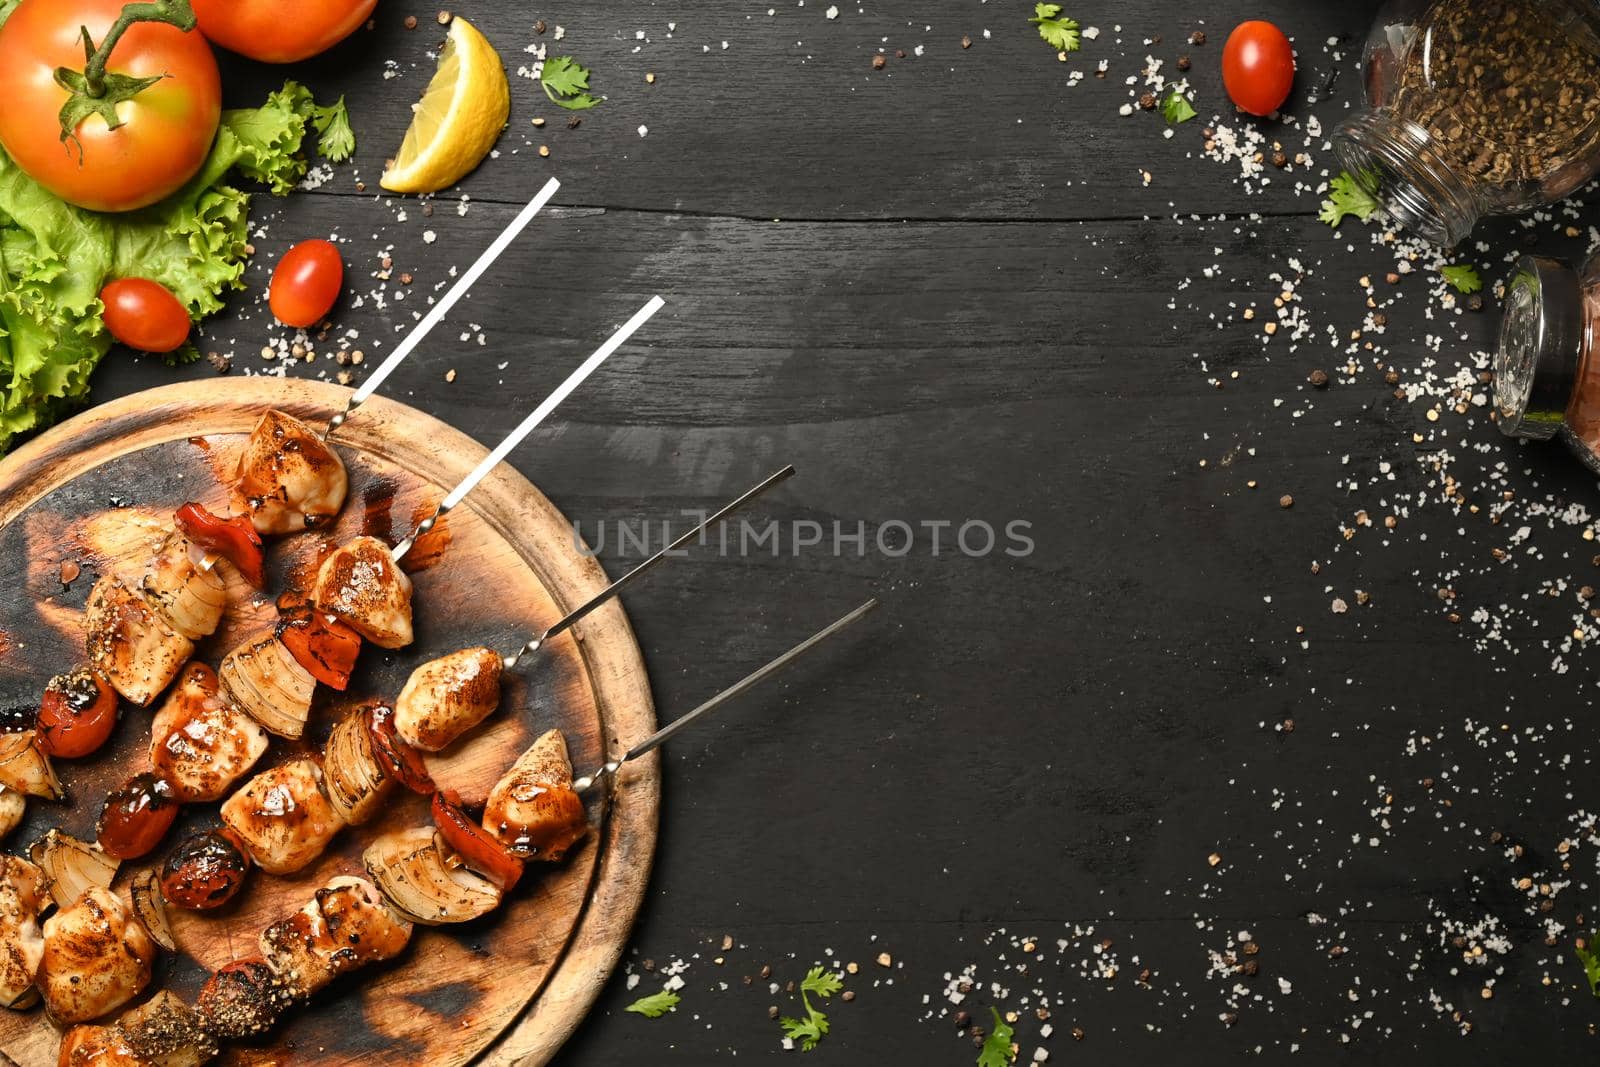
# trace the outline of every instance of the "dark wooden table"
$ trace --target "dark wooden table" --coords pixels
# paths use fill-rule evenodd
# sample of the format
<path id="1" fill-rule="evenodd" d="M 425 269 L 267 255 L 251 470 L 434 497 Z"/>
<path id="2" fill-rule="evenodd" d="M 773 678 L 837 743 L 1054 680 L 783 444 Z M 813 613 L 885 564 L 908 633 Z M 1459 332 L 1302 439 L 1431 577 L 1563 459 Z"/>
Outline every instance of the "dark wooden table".
<path id="1" fill-rule="evenodd" d="M 1425 258 L 1396 286 L 1381 228 L 1317 222 L 1327 134 L 1359 97 L 1359 53 L 1375 4 L 1078 2 L 1067 12 L 1101 33 L 1065 62 L 1035 36 L 1026 4 L 808 4 L 460 2 L 515 70 L 535 42 L 582 59 L 609 100 L 574 128 L 522 77 L 499 156 L 433 207 L 374 193 L 441 39 L 433 7 L 383 0 L 374 30 L 294 72 L 322 95 L 349 94 L 360 156 L 317 191 L 255 205 L 261 231 L 249 288 L 203 340 L 252 374 L 276 328 L 262 307 L 265 271 L 292 240 L 333 233 L 346 241 L 353 299 L 337 316 L 370 354 L 387 350 L 452 266 L 464 266 L 550 173 L 566 182 L 553 209 L 394 382 L 393 393 L 491 443 L 603 335 L 655 291 L 672 305 L 514 459 L 588 534 L 713 506 L 785 462 L 800 474 L 755 512 L 785 531 L 779 551 L 699 550 L 627 597 L 664 716 L 674 715 L 869 595 L 885 603 L 871 623 L 668 749 L 662 845 L 629 962 L 638 990 L 619 974 L 561 1059 L 570 1064 L 691 1064 L 782 1055 L 769 1004 L 793 1013 L 796 997 L 747 976 L 795 980 L 813 963 L 859 964 L 815 1063 L 971 1063 L 976 1053 L 952 1016 L 1018 1010 L 1019 1063 L 1043 1045 L 1054 1062 L 1332 1061 L 1354 1047 L 1420 1062 L 1572 1062 L 1594 1055 L 1599 1012 L 1570 953 L 1576 914 L 1600 908 L 1581 812 L 1595 798 L 1594 681 L 1581 648 L 1562 652 L 1596 548 L 1561 505 L 1598 509 L 1593 482 L 1558 446 L 1518 450 L 1469 403 L 1463 415 L 1421 393 L 1491 343 L 1497 315 L 1446 307 Z M 1302 53 L 1290 124 L 1256 126 L 1311 162 L 1243 184 L 1238 165 L 1201 158 L 1212 116 L 1243 129 L 1220 90 L 1220 44 L 1237 20 L 1276 18 Z M 1493 227 L 1462 253 L 1493 280 L 1528 240 L 1572 256 L 1587 248 L 1589 211 Z M 1160 114 L 1119 114 L 1152 55 L 1169 75 L 1187 53 L 1200 117 L 1164 139 Z M 214 371 L 204 363 L 175 371 L 116 352 L 95 378 L 95 400 Z M 963 522 L 1030 523 L 1031 555 L 969 555 L 951 542 Z M 680 1009 L 654 1022 L 622 1011 L 686 960 Z M 377 308 L 373 274 L 387 249 L 415 297 Z M 254 103 L 282 72 L 230 64 L 231 99 Z M 1285 278 L 1307 335 L 1264 334 Z M 917 528 L 908 554 L 880 552 L 875 533 L 898 520 Z M 833 524 L 868 530 L 868 550 L 831 547 Z M 793 523 L 821 523 L 825 543 L 795 548 Z M 958 1008 L 945 995 L 969 966 L 974 988 Z M 1490 915 L 1506 942 L 1462 932 Z M 639 553 L 610 546 L 604 560 L 615 574 Z M 1449 494 L 1432 460 L 1443 453 L 1459 482 Z M 1388 326 L 1373 330 L 1363 276 Z M 1541 913 L 1538 885 L 1567 882 Z M 326 358 L 290 373 L 331 375 Z"/>

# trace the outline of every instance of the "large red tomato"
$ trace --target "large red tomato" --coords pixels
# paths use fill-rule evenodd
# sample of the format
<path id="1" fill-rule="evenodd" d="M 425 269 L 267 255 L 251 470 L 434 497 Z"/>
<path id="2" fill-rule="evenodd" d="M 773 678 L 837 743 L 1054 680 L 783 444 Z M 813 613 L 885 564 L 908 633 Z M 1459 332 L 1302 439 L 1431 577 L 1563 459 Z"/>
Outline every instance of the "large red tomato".
<path id="1" fill-rule="evenodd" d="M 259 61 L 287 64 L 311 57 L 333 47 L 366 22 L 378 0 L 190 0 L 202 31 L 215 44 Z"/>
<path id="2" fill-rule="evenodd" d="M 220 75 L 211 49 L 201 34 L 159 22 L 136 22 L 116 41 L 104 64 L 105 75 L 98 86 L 85 77 L 85 30 L 99 47 L 123 10 L 123 0 L 22 0 L 0 29 L 0 145 L 25 172 L 63 200 L 94 211 L 126 211 L 149 205 L 174 192 L 198 171 L 212 146 L 220 116 Z M 65 69 L 83 88 L 71 92 L 57 83 L 57 68 Z M 63 109 L 71 100 L 75 109 L 69 128 L 63 130 Z"/>

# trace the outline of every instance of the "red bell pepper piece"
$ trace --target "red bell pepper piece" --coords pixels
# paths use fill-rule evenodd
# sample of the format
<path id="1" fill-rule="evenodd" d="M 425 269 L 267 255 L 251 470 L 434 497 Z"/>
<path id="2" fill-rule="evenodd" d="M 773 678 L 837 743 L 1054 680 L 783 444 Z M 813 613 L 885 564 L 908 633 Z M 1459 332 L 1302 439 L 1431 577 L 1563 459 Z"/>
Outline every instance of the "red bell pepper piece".
<path id="1" fill-rule="evenodd" d="M 361 636 L 346 623 L 324 615 L 307 604 L 286 610 L 277 628 L 277 636 L 298 662 L 320 682 L 340 691 L 346 690 L 362 646 Z"/>
<path id="2" fill-rule="evenodd" d="M 178 509 L 174 517 L 177 528 L 188 539 L 205 550 L 219 554 L 235 566 L 249 583 L 257 588 L 265 586 L 263 542 L 247 516 L 236 516 L 225 518 L 213 514 L 196 502 L 188 502 Z"/>
<path id="3" fill-rule="evenodd" d="M 410 790 L 424 796 L 436 793 L 436 787 L 420 755 L 399 737 L 393 722 L 393 709 L 388 705 L 376 702 L 366 707 L 365 722 L 374 751 L 385 772 Z"/>
<path id="4" fill-rule="evenodd" d="M 472 868 L 487 877 L 504 891 L 510 890 L 520 878 L 523 870 L 523 862 L 511 854 L 502 843 L 464 812 L 455 793 L 436 792 L 432 799 L 432 812 L 435 823 L 446 843 Z"/>

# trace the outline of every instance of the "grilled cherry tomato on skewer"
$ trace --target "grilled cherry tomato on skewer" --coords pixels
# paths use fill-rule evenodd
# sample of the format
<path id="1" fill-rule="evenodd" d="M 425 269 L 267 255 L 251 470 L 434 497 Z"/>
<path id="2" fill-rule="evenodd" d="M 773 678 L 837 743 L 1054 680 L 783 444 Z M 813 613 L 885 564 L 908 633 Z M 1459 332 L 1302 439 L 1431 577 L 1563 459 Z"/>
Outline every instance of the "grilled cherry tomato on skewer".
<path id="1" fill-rule="evenodd" d="M 161 877 L 162 898 L 175 905 L 190 910 L 207 910 L 218 907 L 230 900 L 244 885 L 252 865 L 248 853 L 234 833 L 225 827 L 192 835 L 179 844 L 164 862 Z"/>
<path id="2" fill-rule="evenodd" d="M 179 804 L 169 794 L 164 782 L 148 772 L 133 777 L 108 796 L 97 827 L 97 839 L 102 849 L 109 855 L 119 859 L 132 859 L 145 855 L 155 848 L 170 828 L 178 812 Z"/>
<path id="3" fill-rule="evenodd" d="M 343 270 L 342 258 L 336 246 L 323 239 L 310 239 L 293 246 L 284 254 L 274 272 L 269 291 L 269 305 L 275 317 L 285 325 L 302 328 L 313 326 L 328 315 L 342 290 Z"/>
<path id="4" fill-rule="evenodd" d="M 521 877 L 524 863 L 509 852 L 499 841 L 462 810 L 457 796 L 452 792 L 441 791 L 434 794 L 432 800 L 432 813 L 435 824 L 445 841 L 468 866 L 482 874 L 504 891 L 511 889 Z"/>
<path id="5" fill-rule="evenodd" d="M 203 549 L 220 554 L 235 566 L 250 584 L 258 588 L 265 586 L 263 543 L 249 518 L 244 516 L 222 517 L 215 515 L 198 503 L 188 502 L 178 509 L 174 517 L 175 525 L 185 537 Z"/>
<path id="6" fill-rule="evenodd" d="M 47 755 L 74 758 L 86 756 L 95 751 L 107 740 L 117 721 L 118 702 L 116 694 L 106 682 L 88 668 L 54 676 L 47 685 L 40 705 L 37 723 L 40 745 Z"/>
<path id="7" fill-rule="evenodd" d="M 387 705 L 375 703 L 366 710 L 366 724 L 374 753 L 385 772 L 413 792 L 426 796 L 436 793 L 436 787 L 420 755 L 408 746 L 398 736 L 393 722 L 394 710 Z"/>
<path id="8" fill-rule="evenodd" d="M 179 190 L 200 168 L 213 145 L 221 113 L 220 75 L 208 42 L 193 29 L 194 16 L 186 0 L 159 0 L 130 6 L 123 0 L 24 0 L 12 9 L 0 32 L 0 144 L 23 171 L 61 199 L 93 211 L 122 212 L 148 206 Z M 86 36 L 93 44 L 85 60 Z"/>
<path id="9" fill-rule="evenodd" d="M 360 635 L 346 623 L 321 613 L 307 602 L 286 611 L 275 634 L 294 657 L 296 661 L 319 681 L 337 690 L 346 690 L 363 643 Z"/>
<path id="10" fill-rule="evenodd" d="M 173 293 L 160 283 L 142 278 L 125 278 L 111 281 L 101 291 L 100 298 L 104 307 L 102 317 L 108 330 L 117 341 L 136 350 L 154 353 L 169 353 L 181 347 L 188 338 L 191 326 L 189 314 Z"/>

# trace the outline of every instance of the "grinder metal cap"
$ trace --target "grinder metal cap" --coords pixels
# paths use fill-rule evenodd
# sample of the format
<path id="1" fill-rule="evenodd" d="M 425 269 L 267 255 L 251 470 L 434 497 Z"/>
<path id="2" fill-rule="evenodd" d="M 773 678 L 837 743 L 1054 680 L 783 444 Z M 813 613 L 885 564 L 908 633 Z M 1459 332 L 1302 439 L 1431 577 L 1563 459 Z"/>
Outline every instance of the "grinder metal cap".
<path id="1" fill-rule="evenodd" d="M 1500 431 L 1509 436 L 1541 440 L 1550 438 L 1561 428 L 1577 379 L 1583 348 L 1584 319 L 1582 286 L 1575 270 L 1550 257 L 1526 255 L 1520 257 L 1506 286 L 1505 307 L 1494 368 L 1494 397 Z"/>

